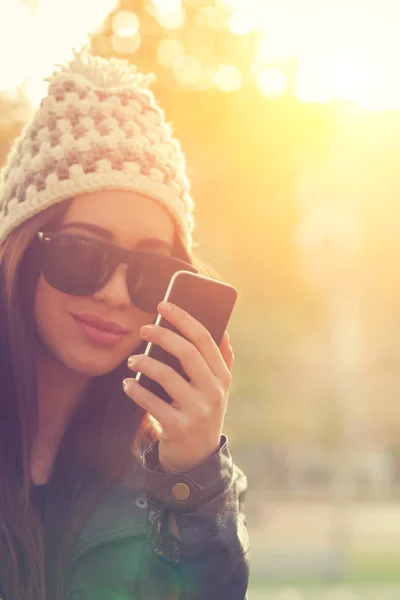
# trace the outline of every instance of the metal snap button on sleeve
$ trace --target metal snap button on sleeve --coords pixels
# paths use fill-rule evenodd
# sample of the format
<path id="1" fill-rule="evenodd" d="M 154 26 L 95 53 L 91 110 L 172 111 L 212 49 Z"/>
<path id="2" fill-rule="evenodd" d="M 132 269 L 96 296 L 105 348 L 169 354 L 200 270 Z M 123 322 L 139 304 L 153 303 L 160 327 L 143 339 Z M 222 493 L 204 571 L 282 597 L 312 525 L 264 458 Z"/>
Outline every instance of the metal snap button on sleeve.
<path id="1" fill-rule="evenodd" d="M 136 506 L 140 508 L 146 508 L 147 506 L 147 501 L 145 498 L 141 497 L 137 497 L 136 502 Z"/>
<path id="2" fill-rule="evenodd" d="M 190 488 L 184 483 L 178 483 L 173 486 L 172 490 L 172 494 L 175 499 L 179 501 L 185 501 L 189 498 L 190 494 Z"/>

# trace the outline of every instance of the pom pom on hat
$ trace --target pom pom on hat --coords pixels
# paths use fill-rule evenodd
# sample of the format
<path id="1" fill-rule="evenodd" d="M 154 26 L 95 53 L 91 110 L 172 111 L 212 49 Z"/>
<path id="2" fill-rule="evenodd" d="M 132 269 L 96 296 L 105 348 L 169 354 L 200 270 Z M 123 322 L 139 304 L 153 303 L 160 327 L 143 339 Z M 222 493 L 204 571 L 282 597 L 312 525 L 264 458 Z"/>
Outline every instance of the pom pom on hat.
<path id="1" fill-rule="evenodd" d="M 58 69 L 54 71 L 52 76 L 44 80 L 50 82 L 54 79 L 64 75 L 68 78 L 73 74 L 79 76 L 92 83 L 94 87 L 111 89 L 125 87 L 146 87 L 155 80 L 155 75 L 138 73 L 136 65 L 132 65 L 126 60 L 113 58 L 107 59 L 90 54 L 86 47 L 80 52 L 73 51 L 74 57 L 72 61 L 58 65 Z"/>
<path id="2" fill-rule="evenodd" d="M 25 127 L 10 153 L 0 178 L 0 243 L 21 223 L 49 206 L 80 194 L 106 189 L 118 189 L 135 191 L 159 201 L 172 214 L 184 243 L 190 248 L 192 244 L 193 204 L 185 172 L 186 166 L 182 152 L 148 86 L 154 79 L 154 75 L 138 73 L 137 68 L 126 61 L 93 56 L 85 49 L 79 53 L 75 52 L 73 60 L 58 67 L 48 79 L 49 88 L 31 122 Z"/>

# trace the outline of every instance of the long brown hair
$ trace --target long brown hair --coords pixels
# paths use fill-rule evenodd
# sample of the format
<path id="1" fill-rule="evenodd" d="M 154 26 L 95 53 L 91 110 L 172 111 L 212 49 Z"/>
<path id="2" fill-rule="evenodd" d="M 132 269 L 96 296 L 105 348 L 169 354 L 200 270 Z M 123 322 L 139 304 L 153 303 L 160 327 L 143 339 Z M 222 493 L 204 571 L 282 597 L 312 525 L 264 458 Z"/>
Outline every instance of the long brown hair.
<path id="1" fill-rule="evenodd" d="M 121 384 L 123 377 L 131 375 L 125 363 L 109 374 L 93 379 L 84 397 L 70 418 L 58 451 L 48 486 L 46 508 L 42 519 L 33 499 L 30 466 L 32 449 L 37 429 L 38 414 L 37 382 L 33 357 L 36 349 L 36 330 L 33 311 L 33 300 L 41 266 L 35 257 L 34 242 L 37 231 L 56 227 L 69 207 L 69 200 L 41 212 L 14 230 L 0 247 L 0 548 L 0 584 L 6 597 L 15 600 L 62 600 L 64 579 L 73 543 L 85 521 L 113 484 L 125 473 L 132 461 L 133 449 L 145 448 L 157 435 L 148 415 L 124 395 Z M 195 264 L 201 273 L 213 275 L 211 269 L 188 252 L 177 237 L 173 255 Z M 142 345 L 135 352 L 143 352 Z"/>

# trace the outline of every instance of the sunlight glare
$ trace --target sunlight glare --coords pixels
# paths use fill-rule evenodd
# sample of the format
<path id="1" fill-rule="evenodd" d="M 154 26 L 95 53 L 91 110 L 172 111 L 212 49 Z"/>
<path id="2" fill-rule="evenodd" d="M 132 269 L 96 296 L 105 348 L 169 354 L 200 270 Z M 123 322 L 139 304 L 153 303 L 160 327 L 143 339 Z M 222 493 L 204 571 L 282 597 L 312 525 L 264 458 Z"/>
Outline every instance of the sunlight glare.
<path id="1" fill-rule="evenodd" d="M 291 59 L 298 65 L 295 83 L 297 97 L 305 101 L 324 102 L 337 98 L 355 102 L 361 106 L 376 110 L 400 109 L 400 85 L 397 81 L 397 60 L 400 50 L 400 39 L 398 33 L 398 5 L 390 0 L 374 0 L 368 3 L 357 0 L 300 0 L 282 0 L 278 3 L 268 0 L 231 0 L 232 10 L 231 20 L 240 14 L 248 13 L 238 33 L 249 33 L 251 23 L 255 22 L 258 39 L 255 48 L 255 62 L 276 65 Z"/>
<path id="2" fill-rule="evenodd" d="M 325 103 L 333 99 L 334 95 L 334 89 L 328 73 L 324 69 L 324 59 L 314 55 L 313 59 L 305 60 L 299 62 L 295 79 L 295 94 L 298 99 L 305 102 Z"/>
<path id="3" fill-rule="evenodd" d="M 283 93 L 288 85 L 285 73 L 293 73 L 295 95 L 303 101 L 322 102 L 338 99 L 354 102 L 367 110 L 400 110 L 400 83 L 397 77 L 400 37 L 398 33 L 399 12 L 398 4 L 392 0 L 323 0 L 218 0 L 206 6 L 199 0 L 192 0 L 187 12 L 196 10 L 194 20 L 201 34 L 194 32 L 188 43 L 189 61 L 185 59 L 181 41 L 162 40 L 157 47 L 157 59 L 166 66 L 176 65 L 179 81 L 202 81 L 205 88 L 209 86 L 213 71 L 215 85 L 226 92 L 238 89 L 243 83 L 242 75 L 237 66 L 241 55 L 229 56 L 230 65 L 207 66 L 206 62 L 218 53 L 212 36 L 228 26 L 234 36 L 248 36 L 254 46 L 254 58 L 250 69 L 262 93 L 267 95 Z M 43 79 L 53 72 L 54 65 L 70 57 L 73 48 L 79 49 L 88 42 L 88 34 L 95 31 L 117 4 L 117 0 L 97 0 L 93 2 L 78 0 L 36 0 L 36 9 L 22 0 L 0 0 L 0 51 L 4 57 L 0 74 L 0 90 L 11 90 L 23 84 L 34 105 L 47 89 Z M 134 53 L 141 45 L 139 17 L 135 12 L 120 8 L 112 19 L 112 45 L 119 54 Z M 177 31 L 185 24 L 186 14 L 183 0 L 146 0 L 146 7 L 166 30 Z"/>
<path id="4" fill-rule="evenodd" d="M 5 0 L 0 0 L 0 51 L 3 58 L 0 73 L 0 90 L 11 89 L 20 84 L 21 84 L 28 71 L 29 65 L 25 64 L 27 59 L 20 47 L 23 40 L 31 38 L 30 29 L 32 22 L 32 15 L 24 3 L 17 1 L 10 3 Z"/>
<path id="5" fill-rule="evenodd" d="M 265 63 L 276 63 L 285 61 L 293 57 L 295 52 L 295 44 L 293 35 L 284 35 L 281 30 L 277 29 L 269 32 L 261 36 L 255 47 L 256 59 Z"/>
<path id="6" fill-rule="evenodd" d="M 328 66 L 328 70 L 331 74 L 335 95 L 344 99 L 356 101 L 367 96 L 371 93 L 370 87 L 370 83 L 373 76 L 372 72 L 368 70 L 366 64 L 358 57 L 347 53 L 345 54 L 339 54 L 331 59 L 331 64 Z"/>
<path id="7" fill-rule="evenodd" d="M 17 85 L 24 85 L 32 103 L 36 105 L 47 89 L 47 84 L 42 80 L 53 72 L 55 65 L 72 56 L 72 48 L 79 49 L 88 42 L 88 34 L 98 28 L 106 16 L 115 8 L 116 0 L 98 0 L 94 3 L 85 3 L 80 0 L 69 0 L 67 4 L 64 0 L 38 0 L 37 10 L 33 13 L 22 0 L 0 0 L 0 51 L 2 55 L 9 57 L 8 61 L 3 60 L 0 76 L 0 89 L 10 90 Z M 29 52 L 21 52 L 22 47 L 29 48 Z"/>
<path id="8" fill-rule="evenodd" d="M 245 35 L 255 30 L 257 26 L 255 12 L 251 10 L 244 4 L 238 4 L 230 15 L 228 19 L 229 28 L 231 32 L 237 35 Z"/>
<path id="9" fill-rule="evenodd" d="M 257 84 L 262 94 L 268 97 L 275 97 L 283 94 L 286 90 L 288 82 L 287 75 L 280 69 L 276 67 L 262 69 L 256 78 Z"/>

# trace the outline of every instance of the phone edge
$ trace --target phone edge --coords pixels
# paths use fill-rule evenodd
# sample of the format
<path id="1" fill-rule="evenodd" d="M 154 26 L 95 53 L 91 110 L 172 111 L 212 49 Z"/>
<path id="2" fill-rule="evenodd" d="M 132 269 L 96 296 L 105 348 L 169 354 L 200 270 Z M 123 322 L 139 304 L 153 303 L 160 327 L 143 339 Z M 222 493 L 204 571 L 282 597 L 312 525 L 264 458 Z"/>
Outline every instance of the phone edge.
<path id="1" fill-rule="evenodd" d="M 193 274 L 189 271 L 181 270 L 174 273 L 170 281 L 164 297 L 162 301 L 168 301 L 169 296 L 175 280 L 178 275 L 182 273 L 188 273 Z M 152 342 L 148 342 L 144 351 L 144 355 L 148 356 L 150 352 L 151 348 L 153 344 Z M 140 379 L 143 372 L 138 371 L 134 379 L 140 383 Z M 162 314 L 158 314 L 156 320 L 154 324 L 158 326 L 162 318 Z M 201 276 L 196 274 L 197 276 Z"/>

